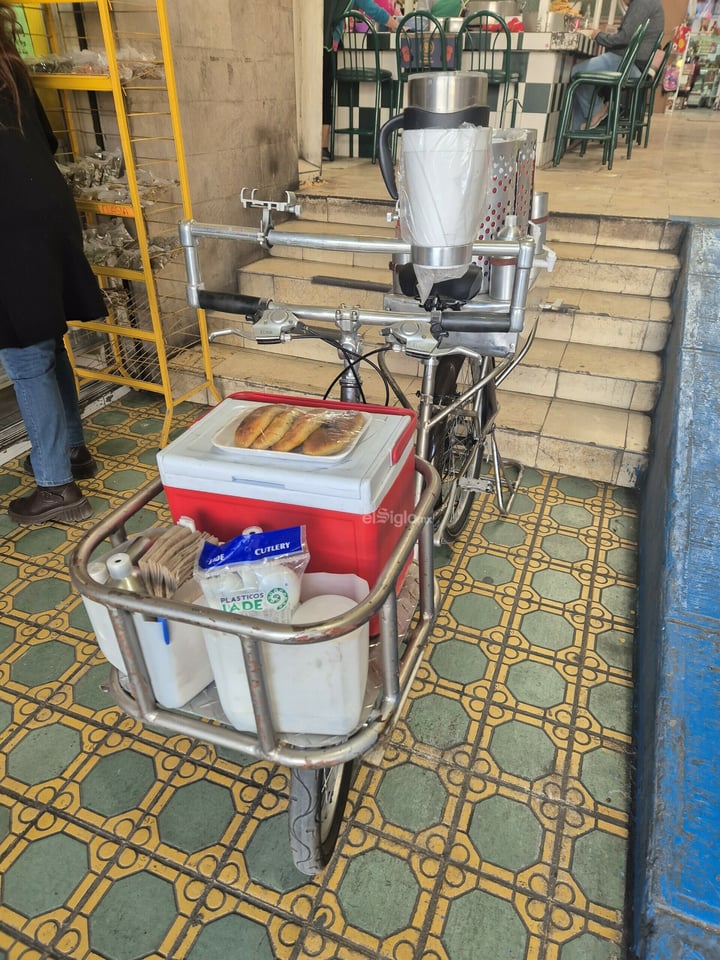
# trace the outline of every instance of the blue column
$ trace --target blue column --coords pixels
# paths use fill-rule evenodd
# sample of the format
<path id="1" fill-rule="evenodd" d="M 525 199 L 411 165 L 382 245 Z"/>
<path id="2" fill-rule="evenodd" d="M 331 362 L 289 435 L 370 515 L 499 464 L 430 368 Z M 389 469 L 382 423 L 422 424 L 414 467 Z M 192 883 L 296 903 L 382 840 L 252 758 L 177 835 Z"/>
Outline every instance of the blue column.
<path id="1" fill-rule="evenodd" d="M 693 221 L 687 228 L 683 268 L 675 298 L 673 329 L 666 353 L 665 380 L 653 427 L 653 456 L 642 491 L 639 612 L 636 674 L 638 751 L 634 848 L 634 950 L 639 960 L 718 960 L 720 956 L 720 221 Z"/>

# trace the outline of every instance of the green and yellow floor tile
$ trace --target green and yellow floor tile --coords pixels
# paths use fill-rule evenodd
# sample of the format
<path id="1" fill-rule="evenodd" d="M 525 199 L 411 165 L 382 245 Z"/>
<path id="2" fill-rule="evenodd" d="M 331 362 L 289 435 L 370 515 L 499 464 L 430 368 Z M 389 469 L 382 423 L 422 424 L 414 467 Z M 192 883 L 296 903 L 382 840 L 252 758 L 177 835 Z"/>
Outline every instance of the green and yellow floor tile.
<path id="1" fill-rule="evenodd" d="M 168 736 L 125 717 L 103 689 L 108 674 L 80 599 L 71 586 L 67 557 L 92 524 L 156 474 L 155 457 L 163 416 L 158 399 L 131 393 L 90 416 L 87 433 L 102 468 L 84 487 L 96 509 L 92 521 L 25 529 L 0 516 L 0 958 L 11 960 L 155 960 L 307 960 L 478 960 L 620 960 L 625 954 L 625 891 L 630 801 L 632 683 L 637 507 L 632 491 L 528 470 L 510 517 L 501 518 L 489 497 L 479 497 L 465 538 L 438 556 L 437 576 L 443 598 L 439 619 L 401 718 L 381 754 L 359 763 L 336 853 L 325 872 L 311 880 L 294 868 L 287 838 L 288 770 L 178 736 Z M 0 490 L 10 500 L 29 484 L 19 460 L 5 465 Z M 162 497 L 133 519 L 137 529 L 169 519 Z M 202 409 L 187 403 L 175 423 L 175 432 L 189 425 Z"/>

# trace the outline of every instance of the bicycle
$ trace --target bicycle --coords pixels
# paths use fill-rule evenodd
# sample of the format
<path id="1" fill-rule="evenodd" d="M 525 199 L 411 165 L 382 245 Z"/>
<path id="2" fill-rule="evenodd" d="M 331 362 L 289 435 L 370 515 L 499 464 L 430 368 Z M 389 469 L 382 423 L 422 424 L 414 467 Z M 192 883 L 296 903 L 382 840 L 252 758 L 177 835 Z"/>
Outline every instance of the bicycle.
<path id="1" fill-rule="evenodd" d="M 250 335 L 259 342 L 280 342 L 294 336 L 320 337 L 340 352 L 343 366 L 337 378 L 343 402 L 365 401 L 359 366 L 372 364 L 399 405 L 412 406 L 386 364 L 387 351 L 396 350 L 418 359 L 422 366 L 415 451 L 417 487 L 414 510 L 369 595 L 348 612 L 316 624 L 295 628 L 171 599 L 143 596 L 93 581 L 87 569 L 95 550 L 106 539 L 116 544 L 125 539 L 125 523 L 163 490 L 159 479 L 138 492 L 82 539 L 70 558 L 71 580 L 82 596 L 107 608 L 126 672 L 111 668 L 109 689 L 124 713 L 160 728 L 290 767 L 289 841 L 296 868 L 312 876 L 328 865 L 343 817 L 356 759 L 375 747 L 396 720 L 408 694 L 436 617 L 437 593 L 433 570 L 433 544 L 461 535 L 477 489 L 495 489 L 503 512 L 509 510 L 522 473 L 509 480 L 495 443 L 496 387 L 528 351 L 533 334 L 516 354 L 535 247 L 531 239 L 510 243 L 479 243 L 474 250 L 479 255 L 512 255 L 518 259 L 511 301 L 497 302 L 483 296 L 466 303 L 479 274 L 438 289 L 433 303 L 422 306 L 401 291 L 388 298 L 388 310 L 379 312 L 273 304 L 260 299 L 204 289 L 196 244 L 201 235 L 268 243 L 309 243 L 337 249 L 354 243 L 390 253 L 399 262 L 410 253 L 403 241 L 373 241 L 366 238 L 324 238 L 277 234 L 270 211 L 292 206 L 290 194 L 282 205 L 252 200 L 263 209 L 261 232 L 185 221 L 180 227 L 188 273 L 188 300 L 194 306 L 247 316 Z M 264 673 L 263 644 L 308 644 L 340 638 L 371 621 L 378 621 L 378 635 L 371 639 L 364 702 L 358 726 L 343 736 L 284 735 L 276 728 Z M 242 649 L 255 725 L 255 732 L 231 728 L 210 687 L 179 708 L 166 709 L 157 704 L 138 633 L 138 622 L 145 619 L 189 625 L 234 636 Z M 361 326 L 380 327 L 384 345 L 366 351 Z M 484 455 L 492 466 L 491 478 L 480 476 Z M 215 338 L 239 331 L 220 330 L 211 335 Z"/>

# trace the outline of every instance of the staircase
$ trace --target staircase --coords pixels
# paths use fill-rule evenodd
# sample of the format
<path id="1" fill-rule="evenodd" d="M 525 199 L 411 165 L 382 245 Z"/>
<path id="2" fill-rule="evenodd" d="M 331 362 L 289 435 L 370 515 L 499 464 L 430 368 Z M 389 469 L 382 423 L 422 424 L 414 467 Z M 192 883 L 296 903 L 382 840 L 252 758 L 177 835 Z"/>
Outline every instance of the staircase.
<path id="1" fill-rule="evenodd" d="M 526 327 L 538 320 L 536 340 L 525 360 L 501 385 L 497 436 L 502 454 L 531 466 L 632 488 L 647 461 L 651 418 L 662 378 L 661 354 L 672 322 L 670 299 L 679 269 L 679 251 L 683 233 L 682 223 L 591 216 L 551 215 L 547 241 L 559 258 L 553 274 L 542 272 L 530 295 Z M 239 269 L 239 291 L 281 302 L 332 306 L 342 303 L 380 311 L 390 283 L 387 255 L 331 253 L 276 246 L 268 257 Z M 262 348 L 248 342 L 247 350 L 236 341 L 233 345 L 213 344 L 216 381 L 222 395 L 245 388 L 321 395 L 339 370 L 339 360 L 330 347 L 310 340 Z M 297 195 L 303 207 L 302 220 L 285 223 L 279 229 L 384 236 L 395 235 L 385 216 L 392 206 L 384 201 Z M 411 392 L 418 365 L 401 355 L 393 355 L 390 365 Z M 383 403 L 384 389 L 371 372 L 365 376 L 369 400 Z M 223 318 L 212 317 L 211 329 L 225 324 Z"/>
<path id="2" fill-rule="evenodd" d="M 523 364 L 503 383 L 501 449 L 528 465 L 631 487 L 635 486 L 648 458 L 651 419 L 662 380 L 662 352 L 668 337 L 671 320 L 671 297 L 680 267 L 679 253 L 684 229 L 681 223 L 619 218 L 560 216 L 550 216 L 548 242 L 559 258 L 553 273 L 544 277 L 530 296 L 529 320 L 538 317 L 537 338 Z"/>

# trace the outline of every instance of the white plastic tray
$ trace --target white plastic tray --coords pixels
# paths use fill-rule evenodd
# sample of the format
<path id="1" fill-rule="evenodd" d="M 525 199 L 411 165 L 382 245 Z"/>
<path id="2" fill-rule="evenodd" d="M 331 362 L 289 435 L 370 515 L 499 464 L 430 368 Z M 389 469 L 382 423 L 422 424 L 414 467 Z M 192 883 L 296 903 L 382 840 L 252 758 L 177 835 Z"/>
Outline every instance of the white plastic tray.
<path id="1" fill-rule="evenodd" d="M 309 455 L 294 451 L 276 451 L 269 449 L 256 449 L 249 447 L 239 447 L 233 443 L 236 428 L 243 418 L 254 408 L 263 404 L 250 403 L 242 409 L 241 414 L 223 426 L 212 438 L 211 442 L 214 448 L 227 454 L 238 460 L 243 459 L 260 457 L 264 460 L 271 457 L 272 461 L 313 464 L 324 463 L 332 463 L 344 460 L 354 449 L 365 431 L 368 423 L 368 416 L 362 413 L 362 423 L 355 435 L 344 449 L 338 453 L 324 456 L 320 455 Z M 308 410 L 316 409 L 308 407 Z"/>

